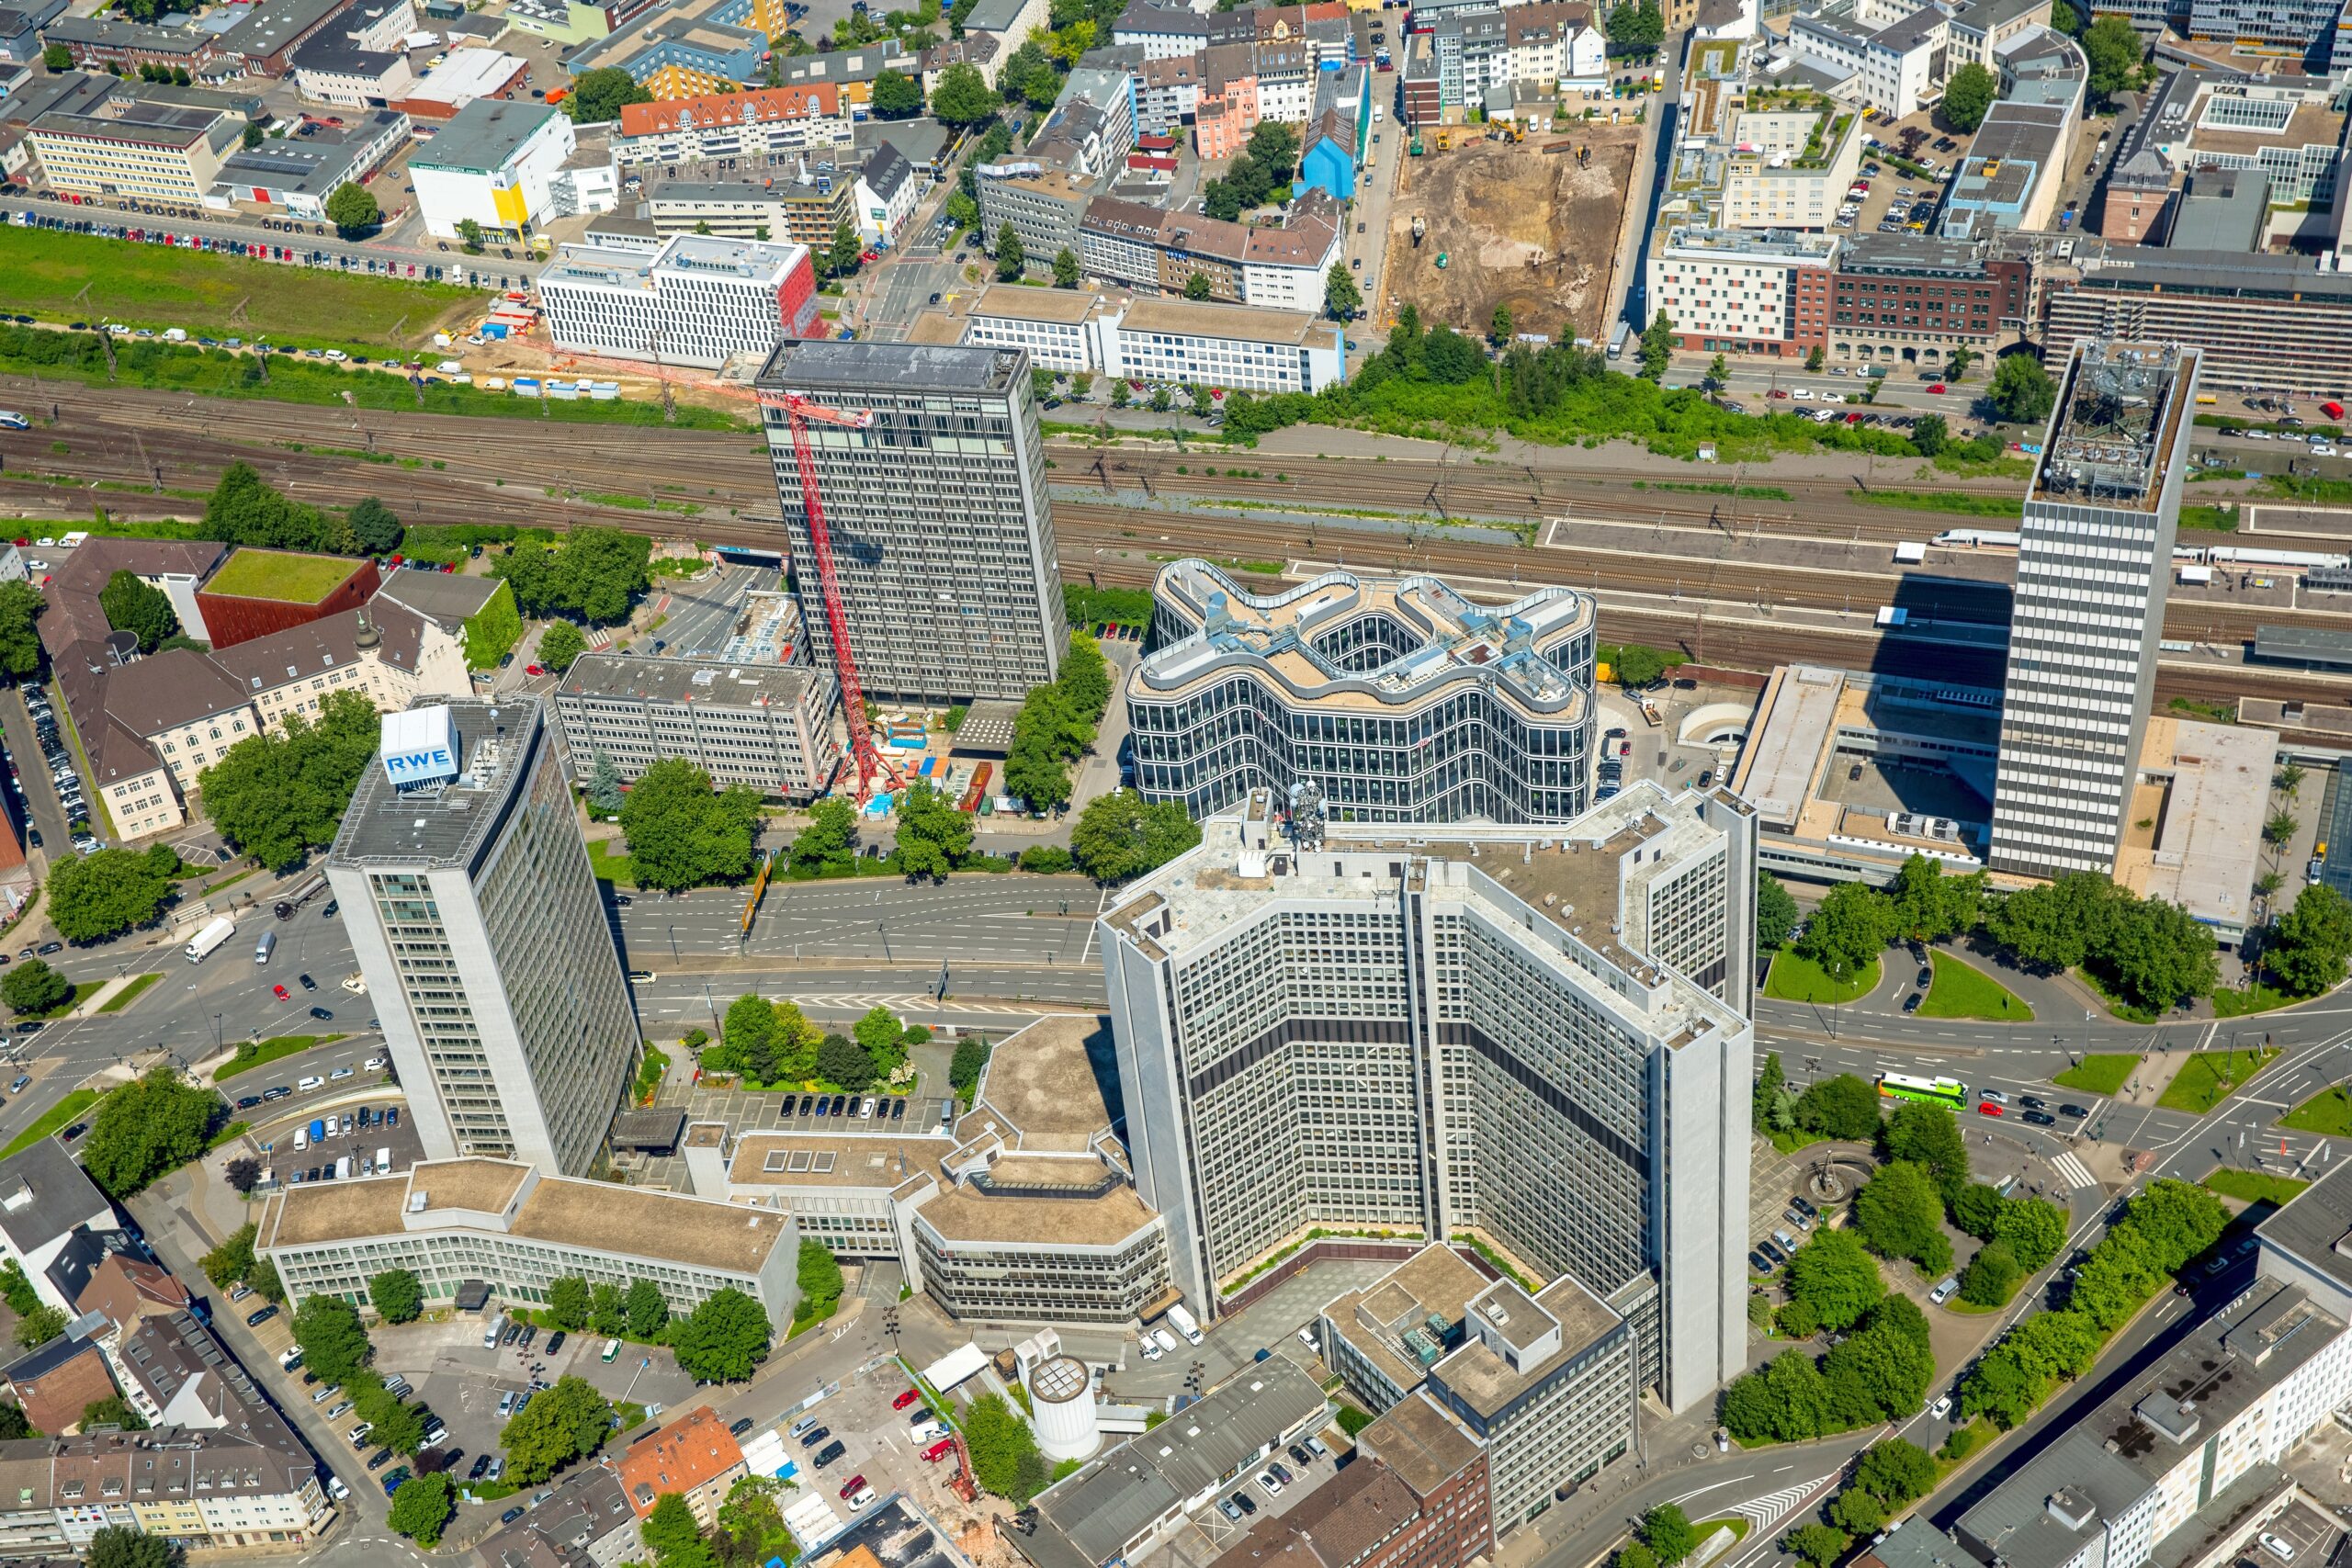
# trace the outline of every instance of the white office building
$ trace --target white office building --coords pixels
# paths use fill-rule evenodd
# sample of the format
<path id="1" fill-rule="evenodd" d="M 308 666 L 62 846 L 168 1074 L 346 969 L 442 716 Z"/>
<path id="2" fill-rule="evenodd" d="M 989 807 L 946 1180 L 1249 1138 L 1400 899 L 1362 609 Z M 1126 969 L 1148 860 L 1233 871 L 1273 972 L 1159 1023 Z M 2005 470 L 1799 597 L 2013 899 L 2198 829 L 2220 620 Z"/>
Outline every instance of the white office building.
<path id="1" fill-rule="evenodd" d="M 594 1166 L 635 1068 L 639 1034 L 618 954 L 540 704 L 528 700 L 500 705 L 461 701 L 386 716 L 380 756 L 363 775 L 326 865 L 426 1157 L 475 1156 L 520 1160 L 549 1171 L 583 1176 Z"/>
<path id="2" fill-rule="evenodd" d="M 819 321 L 813 272 L 806 247 L 682 234 L 671 237 L 654 255 L 569 245 L 538 279 L 552 344 L 560 351 L 716 369 L 738 354 L 764 355 L 786 338 L 810 334 Z"/>
<path id="3" fill-rule="evenodd" d="M 1039 367 L 1068 373 L 1084 372 L 1257 393 L 1317 392 L 1344 379 L 1345 364 L 1337 326 L 1306 312 L 1225 305 L 1170 298 L 1133 299 L 1093 292 L 990 286 L 973 302 L 965 318 L 963 344 L 1023 349 Z"/>
<path id="4" fill-rule="evenodd" d="M 412 154 L 409 168 L 427 231 L 440 240 L 458 238 L 462 222 L 470 219 L 487 234 L 519 236 L 555 212 L 551 186 L 577 148 L 571 119 L 560 107 L 531 101 L 478 98 L 464 106 Z"/>
<path id="5" fill-rule="evenodd" d="M 1752 1040 L 1748 1013 L 1755 845 L 1750 807 L 1725 791 L 1668 793 L 1646 780 L 1572 823 L 1536 829 L 1462 824 L 1328 824 L 1312 810 L 1284 813 L 1266 790 L 1205 824 L 1201 846 L 1127 887 L 1098 923 L 1136 1175 L 1143 1198 L 1168 1219 L 1173 1282 L 1197 1314 L 1221 1311 L 1244 1283 L 1320 1228 L 1434 1239 L 1475 1233 L 1540 1283 L 1568 1275 L 1635 1330 L 1645 1378 L 1678 1413 L 1706 1400 L 1747 1364 L 1747 1280 Z"/>
<path id="6" fill-rule="evenodd" d="M 2024 508 L 2001 718 L 1990 860 L 1997 871 L 2037 876 L 2114 869 L 2144 740 L 2193 421 L 2199 348 L 2172 344 L 2085 340 L 2067 363 Z"/>
<path id="7" fill-rule="evenodd" d="M 794 560 L 813 562 L 797 461 L 784 401 L 792 396 L 857 423 L 811 420 L 806 432 L 858 671 L 865 695 L 928 699 L 1017 698 L 1057 676 L 1068 636 L 1035 392 L 1026 355 L 1012 349 L 810 339 L 778 345 L 756 379 Z M 820 574 L 812 564 L 794 573 L 815 662 L 836 667 Z"/>

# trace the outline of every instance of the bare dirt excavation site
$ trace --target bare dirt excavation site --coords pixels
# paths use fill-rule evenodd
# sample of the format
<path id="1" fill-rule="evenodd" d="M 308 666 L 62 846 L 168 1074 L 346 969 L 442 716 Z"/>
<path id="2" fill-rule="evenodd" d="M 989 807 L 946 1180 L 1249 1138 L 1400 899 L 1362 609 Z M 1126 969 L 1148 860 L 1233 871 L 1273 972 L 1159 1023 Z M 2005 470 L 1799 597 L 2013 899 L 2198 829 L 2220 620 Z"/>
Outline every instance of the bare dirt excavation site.
<path id="1" fill-rule="evenodd" d="M 1423 129 L 1424 156 L 1406 159 L 1391 219 L 1389 293 L 1418 305 L 1423 321 L 1483 336 L 1498 305 L 1508 305 L 1516 332 L 1547 334 L 1556 341 L 1599 333 L 1639 126 L 1576 122 L 1566 130 L 1532 130 L 1524 143 L 1484 140 L 1484 126 L 1450 127 L 1452 138 L 1477 137 L 1440 152 L 1434 128 Z M 1429 226 L 1418 249 L 1410 231 L 1417 213 Z M 1566 150 L 1547 154 L 1542 149 L 1565 141 Z M 1579 161 L 1577 149 L 1589 146 L 1589 162 Z"/>

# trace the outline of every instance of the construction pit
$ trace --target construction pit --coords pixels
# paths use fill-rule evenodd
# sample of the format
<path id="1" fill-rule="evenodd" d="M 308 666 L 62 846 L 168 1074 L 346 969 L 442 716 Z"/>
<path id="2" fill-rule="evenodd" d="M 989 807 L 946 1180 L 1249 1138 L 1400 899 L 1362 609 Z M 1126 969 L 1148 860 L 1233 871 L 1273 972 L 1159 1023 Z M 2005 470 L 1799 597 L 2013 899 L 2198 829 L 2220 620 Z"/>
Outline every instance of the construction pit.
<path id="1" fill-rule="evenodd" d="M 1509 308 L 1514 332 L 1544 334 L 1555 341 L 1598 336 L 1606 307 L 1640 126 L 1574 122 L 1564 131 L 1529 130 L 1521 142 L 1489 138 L 1485 127 L 1424 128 L 1421 156 L 1404 158 L 1391 217 L 1387 289 L 1397 303 L 1413 303 L 1426 326 L 1442 322 L 1483 337 L 1498 304 Z M 1417 246 L 1412 233 L 1417 216 L 1426 227 Z"/>

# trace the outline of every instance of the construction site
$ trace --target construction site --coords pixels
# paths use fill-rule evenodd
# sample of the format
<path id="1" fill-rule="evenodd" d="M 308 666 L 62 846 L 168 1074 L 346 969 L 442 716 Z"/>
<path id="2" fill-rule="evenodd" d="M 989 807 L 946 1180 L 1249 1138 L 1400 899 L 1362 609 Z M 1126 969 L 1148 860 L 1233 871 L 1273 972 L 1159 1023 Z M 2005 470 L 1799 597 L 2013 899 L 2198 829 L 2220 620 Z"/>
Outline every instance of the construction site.
<path id="1" fill-rule="evenodd" d="M 1419 153 L 1403 159 L 1391 217 L 1385 288 L 1398 300 L 1416 304 L 1424 321 L 1484 335 L 1498 305 L 1508 307 L 1514 331 L 1563 340 L 1598 335 L 1610 295 L 1613 263 L 1640 126 L 1577 122 L 1563 132 L 1500 125 L 1425 128 L 1419 134 Z"/>

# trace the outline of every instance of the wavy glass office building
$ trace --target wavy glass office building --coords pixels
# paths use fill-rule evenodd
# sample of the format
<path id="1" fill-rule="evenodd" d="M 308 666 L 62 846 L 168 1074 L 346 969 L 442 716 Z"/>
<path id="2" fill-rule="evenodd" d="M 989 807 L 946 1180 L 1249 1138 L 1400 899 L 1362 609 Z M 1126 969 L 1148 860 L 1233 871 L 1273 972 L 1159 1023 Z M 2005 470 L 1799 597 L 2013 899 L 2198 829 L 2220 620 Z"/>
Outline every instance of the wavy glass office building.
<path id="1" fill-rule="evenodd" d="M 1564 822 L 1587 808 L 1593 714 L 1595 609 L 1588 597 L 1562 588 L 1543 588 L 1504 607 L 1478 607 L 1436 577 L 1383 579 L 1334 570 L 1274 596 L 1253 596 L 1208 562 L 1183 558 L 1158 575 L 1149 650 L 1125 689 L 1137 787 L 1148 799 L 1180 801 L 1195 818 L 1224 809 L 1258 787 L 1284 795 L 1302 780 L 1318 784 L 1337 820 Z"/>
<path id="2" fill-rule="evenodd" d="M 1202 845 L 1133 886 L 1099 922 L 1129 1137 L 1140 1195 L 1167 1219 L 1174 1285 L 1198 1311 L 1210 1312 L 1317 1227 L 1448 1238 L 1473 1230 L 1545 1279 L 1571 1276 L 1634 1327 L 1644 1375 L 1677 1411 L 1689 1408 L 1745 1367 L 1751 1030 L 1749 975 L 1756 848 L 1751 807 L 1724 790 L 1671 795 L 1647 780 L 1568 825 L 1550 828 L 1284 822 L 1267 791 L 1204 824 Z"/>

